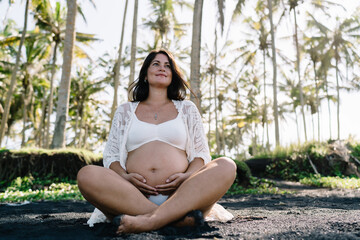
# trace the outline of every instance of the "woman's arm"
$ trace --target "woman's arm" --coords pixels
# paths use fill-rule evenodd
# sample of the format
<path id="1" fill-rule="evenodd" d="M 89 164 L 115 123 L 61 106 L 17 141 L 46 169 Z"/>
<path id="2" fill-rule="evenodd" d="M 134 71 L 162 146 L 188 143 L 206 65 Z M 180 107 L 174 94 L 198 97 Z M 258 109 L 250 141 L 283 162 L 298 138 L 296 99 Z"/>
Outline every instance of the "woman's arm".
<path id="1" fill-rule="evenodd" d="M 203 165 L 204 167 L 204 160 L 201 158 L 195 158 L 189 165 L 185 173 L 185 174 L 189 174 L 190 177 L 193 173 L 194 173 L 198 171 Z"/>
<path id="2" fill-rule="evenodd" d="M 161 193 L 161 192 L 165 192 L 174 191 L 187 179 L 194 173 L 198 171 L 203 165 L 204 167 L 204 162 L 202 158 L 195 158 L 189 165 L 187 169 L 184 173 L 176 173 L 172 175 L 166 180 L 166 184 L 159 185 L 155 186 L 156 190 Z"/>
<path id="3" fill-rule="evenodd" d="M 131 183 L 138 189 L 146 195 L 153 195 L 157 194 L 157 190 L 153 187 L 150 186 L 146 184 L 146 180 L 142 175 L 135 173 L 128 173 L 123 169 L 118 161 L 111 163 L 110 167 L 109 168 L 114 171 L 123 178 L 130 182 Z"/>
<path id="4" fill-rule="evenodd" d="M 110 169 L 114 171 L 119 175 L 123 177 L 128 173 L 121 167 L 120 162 L 116 161 L 114 162 L 112 162 L 109 167 Z"/>
<path id="5" fill-rule="evenodd" d="M 206 137 L 202 120 L 201 116 L 196 106 L 193 102 L 186 100 L 183 107 L 183 114 L 185 115 L 186 123 L 188 130 L 188 143 L 186 149 L 186 151 L 189 162 L 193 161 L 197 158 L 201 158 L 205 164 L 211 161 L 210 151 L 209 149 L 207 137 Z"/>

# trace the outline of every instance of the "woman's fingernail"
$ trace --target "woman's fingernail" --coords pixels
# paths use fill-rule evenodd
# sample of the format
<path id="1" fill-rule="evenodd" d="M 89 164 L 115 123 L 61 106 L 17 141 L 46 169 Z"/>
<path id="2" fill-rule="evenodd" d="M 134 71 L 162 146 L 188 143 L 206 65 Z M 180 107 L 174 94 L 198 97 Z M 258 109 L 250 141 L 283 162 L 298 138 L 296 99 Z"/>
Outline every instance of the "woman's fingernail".
<path id="1" fill-rule="evenodd" d="M 144 178 L 143 182 L 146 183 L 146 180 Z"/>
<path id="2" fill-rule="evenodd" d="M 167 184 L 170 180 L 168 179 L 166 180 Z"/>

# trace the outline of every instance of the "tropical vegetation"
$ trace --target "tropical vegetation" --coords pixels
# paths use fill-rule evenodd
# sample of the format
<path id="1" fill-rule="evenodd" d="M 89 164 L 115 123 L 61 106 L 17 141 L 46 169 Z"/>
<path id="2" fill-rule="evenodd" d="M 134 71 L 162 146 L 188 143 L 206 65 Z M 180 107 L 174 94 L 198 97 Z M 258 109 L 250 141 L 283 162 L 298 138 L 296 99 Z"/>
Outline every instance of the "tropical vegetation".
<path id="1" fill-rule="evenodd" d="M 280 0 L 234 1 L 213 1 L 217 9 L 215 25 L 205 24 L 204 0 L 150 0 L 140 4 L 136 1 L 123 1 L 122 22 L 118 25 L 123 28 L 132 27 L 131 41 L 125 41 L 122 32 L 116 56 L 105 52 L 97 59 L 92 59 L 86 51 L 87 47 L 100 40 L 95 34 L 77 32 L 75 21 L 86 21 L 87 13 L 82 7 L 85 2 L 36 0 L 27 0 L 24 7 L 24 24 L 16 23 L 7 15 L 0 26 L 0 146 L 6 147 L 15 142 L 20 147 L 31 147 L 54 148 L 69 147 L 86 148 L 92 151 L 101 152 L 109 130 L 114 110 L 118 104 L 127 100 L 126 89 L 136 77 L 136 69 L 149 50 L 160 47 L 169 49 L 178 60 L 196 96 L 191 98 L 197 105 L 202 113 L 205 127 L 212 153 L 226 155 L 239 158 L 249 154 L 253 155 L 273 149 L 281 143 L 281 137 L 288 133 L 281 131 L 281 122 L 296 121 L 298 142 L 312 140 L 321 141 L 321 133 L 330 131 L 330 138 L 341 139 L 340 104 L 343 91 L 359 91 L 360 10 L 343 16 L 335 13 L 346 10 L 338 1 L 324 0 L 318 1 Z M 337 132 L 321 124 L 320 114 L 332 116 L 330 111 L 336 111 Z M 203 43 L 202 28 L 204 24 L 214 32 L 212 45 Z M 149 32 L 147 39 L 138 39 L 136 34 L 141 31 Z M 137 12 L 147 6 L 149 16 L 140 17 Z M 180 17 L 186 11 L 192 13 L 193 21 Z M 126 14 L 132 15 L 132 22 L 127 22 Z M 29 25 L 28 18 L 32 18 L 34 25 Z M 270 138 L 269 131 L 274 132 L 274 139 Z M 290 26 L 292 30 L 280 33 Z M 9 1 L 9 9 L 15 3 Z M 234 6 L 230 12 L 228 6 Z"/>

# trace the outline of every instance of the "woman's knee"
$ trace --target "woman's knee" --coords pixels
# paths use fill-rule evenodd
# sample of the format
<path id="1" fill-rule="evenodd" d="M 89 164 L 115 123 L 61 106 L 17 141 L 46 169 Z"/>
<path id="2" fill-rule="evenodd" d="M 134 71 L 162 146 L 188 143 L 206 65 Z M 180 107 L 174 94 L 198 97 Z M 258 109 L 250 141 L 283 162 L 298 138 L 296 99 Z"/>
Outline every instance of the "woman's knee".
<path id="1" fill-rule="evenodd" d="M 79 171 L 77 175 L 77 182 L 79 186 L 80 187 L 86 185 L 88 185 L 90 181 L 94 179 L 96 172 L 96 168 L 97 170 L 98 166 L 91 165 L 87 165 L 87 166 L 82 167 Z"/>
<path id="2" fill-rule="evenodd" d="M 224 176 L 228 176 L 235 179 L 236 175 L 236 163 L 231 159 L 227 157 L 221 157 L 215 160 L 217 163 L 220 168 L 221 166 L 221 171 Z"/>

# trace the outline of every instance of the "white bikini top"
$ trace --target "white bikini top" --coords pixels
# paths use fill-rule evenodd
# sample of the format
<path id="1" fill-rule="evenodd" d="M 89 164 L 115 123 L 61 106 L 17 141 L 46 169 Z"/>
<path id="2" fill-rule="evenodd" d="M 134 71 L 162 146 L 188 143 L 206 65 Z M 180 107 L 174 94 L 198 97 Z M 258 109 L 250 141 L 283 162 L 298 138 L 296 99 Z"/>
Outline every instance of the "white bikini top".
<path id="1" fill-rule="evenodd" d="M 176 118 L 159 124 L 153 124 L 141 121 L 137 118 L 134 111 L 134 120 L 130 126 L 126 143 L 126 151 L 130 152 L 138 148 L 147 143 L 154 141 L 159 141 L 164 142 L 170 145 L 185 151 L 186 146 L 187 134 L 185 124 L 181 118 L 179 113 Z"/>

